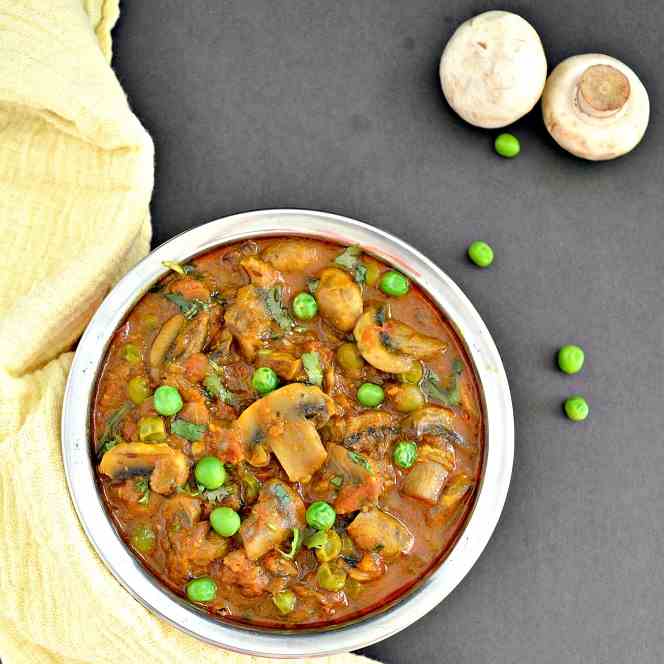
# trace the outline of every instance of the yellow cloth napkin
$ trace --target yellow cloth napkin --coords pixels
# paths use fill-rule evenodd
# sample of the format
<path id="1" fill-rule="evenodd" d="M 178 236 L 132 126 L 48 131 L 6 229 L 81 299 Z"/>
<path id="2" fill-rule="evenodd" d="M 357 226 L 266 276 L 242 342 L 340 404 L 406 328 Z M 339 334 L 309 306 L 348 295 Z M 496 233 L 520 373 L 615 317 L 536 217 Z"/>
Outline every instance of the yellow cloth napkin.
<path id="1" fill-rule="evenodd" d="M 59 422 L 64 387 L 72 356 L 70 350 L 95 308 L 116 279 L 148 251 L 150 238 L 149 205 L 153 183 L 153 144 L 132 111 L 109 65 L 111 54 L 110 31 L 118 16 L 118 0 L 0 0 L 0 431 L 0 659 L 6 664 L 134 662 L 138 663 L 249 662 L 254 658 L 240 657 L 198 642 L 154 617 L 126 593 L 97 558 L 80 527 L 67 492 L 60 453 Z M 333 664 L 368 661 L 350 654 L 317 661 Z"/>

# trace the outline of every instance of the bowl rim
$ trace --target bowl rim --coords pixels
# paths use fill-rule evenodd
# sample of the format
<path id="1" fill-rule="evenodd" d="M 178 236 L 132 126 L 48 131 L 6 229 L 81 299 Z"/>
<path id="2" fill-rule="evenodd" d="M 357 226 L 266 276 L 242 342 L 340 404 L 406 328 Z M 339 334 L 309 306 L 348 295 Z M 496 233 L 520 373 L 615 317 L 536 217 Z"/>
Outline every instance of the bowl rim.
<path id="1" fill-rule="evenodd" d="M 78 344 L 67 381 L 61 420 L 62 455 L 69 493 L 81 525 L 101 560 L 125 589 L 147 609 L 183 631 L 206 642 L 243 654 L 284 658 L 323 656 L 365 647 L 399 632 L 432 610 L 460 583 L 484 550 L 500 518 L 510 484 L 514 452 L 514 418 L 507 376 L 495 344 L 480 315 L 453 280 L 423 254 L 395 236 L 357 220 L 325 212 L 297 209 L 271 209 L 245 212 L 220 218 L 181 233 L 157 247 L 116 284 L 94 314 Z M 161 261 L 185 261 L 218 246 L 250 238 L 271 236 L 298 235 L 363 246 L 365 251 L 391 263 L 416 281 L 445 313 L 457 331 L 475 367 L 485 402 L 485 453 L 483 474 L 474 504 L 461 533 L 448 555 L 427 578 L 388 608 L 357 621 L 310 632 L 266 630 L 220 622 L 172 592 L 140 564 L 116 532 L 100 497 L 89 449 L 89 415 L 99 371 L 112 336 L 129 311 L 155 281 L 168 271 Z"/>

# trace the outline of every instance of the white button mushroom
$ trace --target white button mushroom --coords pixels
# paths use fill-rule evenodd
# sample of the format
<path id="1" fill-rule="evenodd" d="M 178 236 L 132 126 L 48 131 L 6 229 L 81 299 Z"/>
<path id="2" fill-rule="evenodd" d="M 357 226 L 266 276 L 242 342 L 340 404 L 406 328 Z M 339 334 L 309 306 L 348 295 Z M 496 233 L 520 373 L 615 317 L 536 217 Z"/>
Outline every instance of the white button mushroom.
<path id="1" fill-rule="evenodd" d="M 540 98 L 546 81 L 547 63 L 542 43 L 536 31 L 525 19 L 513 13 L 502 11 L 488 11 L 466 21 L 457 29 L 449 41 L 442 55 L 440 65 L 440 77 L 442 89 L 449 104 L 463 119 L 474 125 L 485 128 L 499 128 L 513 123 L 531 110 Z"/>
<path id="2" fill-rule="evenodd" d="M 550 75 L 543 94 L 542 107 L 544 122 L 550 134 L 559 145 L 576 156 L 594 161 L 614 159 L 632 150 L 642 139 L 649 121 L 649 99 L 646 89 L 633 71 L 622 62 L 609 56 L 598 54 L 585 54 L 568 58 L 559 64 Z"/>

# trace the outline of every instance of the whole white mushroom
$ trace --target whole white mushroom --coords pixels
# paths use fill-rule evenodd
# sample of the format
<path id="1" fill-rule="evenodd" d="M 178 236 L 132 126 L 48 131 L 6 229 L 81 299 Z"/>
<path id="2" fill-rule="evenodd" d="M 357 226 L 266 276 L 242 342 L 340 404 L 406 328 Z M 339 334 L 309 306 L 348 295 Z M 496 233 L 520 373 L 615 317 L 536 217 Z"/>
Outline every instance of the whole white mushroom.
<path id="1" fill-rule="evenodd" d="M 585 54 L 570 57 L 559 64 L 550 75 L 545 88 L 542 100 L 543 119 L 548 131 L 557 143 L 566 150 L 579 157 L 594 161 L 614 159 L 629 152 L 640 142 L 648 126 L 650 105 L 647 91 L 635 73 L 627 65 L 612 57 L 600 54 Z"/>
<path id="2" fill-rule="evenodd" d="M 513 13 L 502 11 L 488 11 L 466 21 L 455 31 L 445 48 L 440 61 L 440 79 L 443 92 L 450 106 L 465 120 L 473 125 L 485 128 L 499 128 L 513 123 L 531 110 L 540 98 L 546 81 L 547 63 L 542 43 L 535 29 L 523 18 Z"/>

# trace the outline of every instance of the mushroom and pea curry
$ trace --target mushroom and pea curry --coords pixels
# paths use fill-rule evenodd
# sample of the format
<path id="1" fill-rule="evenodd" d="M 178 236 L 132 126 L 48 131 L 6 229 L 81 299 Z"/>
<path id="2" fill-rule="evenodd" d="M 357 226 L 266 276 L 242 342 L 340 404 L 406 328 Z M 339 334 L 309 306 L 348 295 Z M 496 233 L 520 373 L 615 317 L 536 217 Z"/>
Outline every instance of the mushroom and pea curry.
<path id="1" fill-rule="evenodd" d="M 185 264 L 169 263 L 170 272 L 139 301 L 112 340 L 98 384 L 92 417 L 95 454 L 102 493 L 115 524 L 135 554 L 165 584 L 218 617 L 267 627 L 316 626 L 350 620 L 392 601 L 433 568 L 453 545 L 471 507 L 482 466 L 482 414 L 476 377 L 452 328 L 432 302 L 402 274 L 362 252 L 361 248 L 299 238 L 270 238 L 221 247 Z"/>

